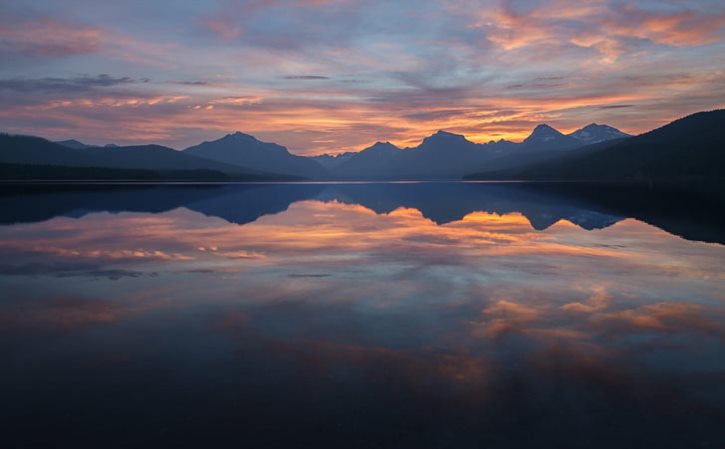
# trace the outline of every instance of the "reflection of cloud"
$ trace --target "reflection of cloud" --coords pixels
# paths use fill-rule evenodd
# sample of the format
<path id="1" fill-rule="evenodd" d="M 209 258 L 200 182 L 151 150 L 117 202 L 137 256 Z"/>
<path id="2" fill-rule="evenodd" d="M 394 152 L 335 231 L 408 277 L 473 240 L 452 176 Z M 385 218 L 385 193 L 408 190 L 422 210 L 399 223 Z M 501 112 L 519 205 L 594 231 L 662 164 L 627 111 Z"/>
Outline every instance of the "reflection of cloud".
<path id="1" fill-rule="evenodd" d="M 538 318 L 540 313 L 537 309 L 531 307 L 505 300 L 500 300 L 485 308 L 482 313 L 482 320 L 474 325 L 473 335 L 491 338 L 497 338 L 509 333 L 518 331 L 522 331 Z"/>
<path id="2" fill-rule="evenodd" d="M 619 333 L 630 332 L 649 332 L 654 331 L 671 333 L 686 332 L 699 332 L 713 334 L 725 339 L 725 330 L 721 321 L 725 318 L 725 310 L 721 308 L 712 308 L 705 309 L 702 305 L 683 302 L 665 302 L 621 310 L 610 310 L 594 315 L 591 319 L 602 331 Z"/>
<path id="3" fill-rule="evenodd" d="M 11 350 L 41 365 L 50 351 L 63 380 L 72 369 L 56 361 L 83 358 L 84 376 L 113 373 L 133 392 L 139 386 L 178 398 L 178 389 L 168 389 L 169 370 L 202 387 L 187 391 L 202 416 L 225 416 L 238 434 L 238 415 L 267 422 L 283 413 L 285 423 L 308 431 L 309 423 L 359 423 L 343 412 L 367 417 L 362 432 L 404 422 L 414 436 L 462 447 L 481 445 L 481 435 L 509 434 L 517 447 L 561 437 L 568 444 L 591 441 L 592 422 L 602 422 L 610 436 L 613 423 L 624 426 L 624 439 L 635 433 L 669 437 L 667 432 L 707 428 L 723 420 L 715 392 L 722 382 L 716 358 L 725 317 L 719 308 L 722 247 L 685 241 L 632 219 L 606 229 L 589 232 L 563 222 L 536 233 L 522 215 L 478 212 L 440 226 L 413 208 L 402 208 L 383 213 L 341 202 L 303 201 L 242 226 L 181 208 L 157 214 L 127 213 L 85 213 L 81 219 L 59 217 L 43 223 L 0 227 L 1 252 L 14 264 L 91 261 L 107 268 L 166 273 L 159 277 L 107 283 L 12 278 L 0 309 L 0 326 L 21 344 Z M 74 300 L 73 290 L 88 294 L 97 288 L 103 300 Z M 89 392 L 108 399 L 106 383 L 90 382 Z M 534 431 L 521 433 L 521 422 L 536 422 Z M 62 339 L 29 338 L 60 331 Z M 557 427 L 539 424 L 550 416 Z M 298 410 L 306 410 L 305 420 L 298 419 Z M 263 257 L 228 258 L 232 254 Z M 584 425 L 584 434 L 569 431 Z"/>
<path id="4" fill-rule="evenodd" d="M 702 395 L 693 395 L 692 391 L 710 391 L 721 379 L 717 374 L 704 376 L 685 374 L 670 377 L 672 366 L 643 366 L 637 352 L 643 340 L 634 341 L 625 348 L 595 336 L 585 321 L 580 331 L 568 329 L 557 318 L 558 308 L 541 309 L 506 300 L 494 301 L 484 308 L 484 313 L 498 319 L 510 319 L 535 332 L 517 334 L 517 339 L 473 340 L 460 334 L 462 322 L 466 322 L 471 308 L 480 298 L 467 298 L 470 303 L 460 308 L 427 303 L 418 295 L 415 303 L 377 316 L 359 312 L 366 299 L 359 298 L 347 308 L 335 301 L 293 301 L 271 305 L 267 302 L 249 305 L 243 313 L 231 312 L 219 321 L 228 325 L 217 328 L 234 345 L 236 357 L 248 365 L 250 360 L 258 361 L 260 373 L 269 373 L 269 367 L 285 366 L 284 372 L 292 372 L 295 389 L 312 389 L 315 399 L 336 397 L 344 401 L 364 388 L 372 403 L 408 404 L 417 411 L 424 410 L 428 417 L 432 409 L 456 423 L 474 416 L 476 435 L 487 430 L 515 435 L 521 427 L 520 417 L 532 416 L 538 419 L 550 410 L 564 428 L 583 419 L 591 426 L 591 415 L 582 418 L 582 410 L 595 410 L 606 417 L 607 426 L 614 420 L 626 423 L 645 411 L 650 417 L 662 413 L 680 424 L 694 409 L 703 412 L 693 421 L 701 424 L 703 415 L 712 423 L 721 416 Z M 661 423 L 659 419 L 646 433 L 661 436 Z M 437 421 L 437 425 L 449 429 L 450 423 Z M 670 356 L 688 358 L 683 353 L 675 352 Z M 642 423 L 633 425 L 637 432 L 642 432 Z M 275 385 L 285 382 L 275 377 Z"/>
<path id="5" fill-rule="evenodd" d="M 4 304 L 3 309 L 0 313 L 0 324 L 4 328 L 10 328 L 31 329 L 43 331 L 58 330 L 74 330 L 87 325 L 112 323 L 119 319 L 118 311 L 113 302 L 102 300 L 78 298 L 54 298 L 43 300 L 27 300 L 11 306 Z"/>
<path id="6" fill-rule="evenodd" d="M 88 262 L 60 262 L 44 263 L 40 262 L 30 263 L 0 263 L 0 275 L 21 276 L 51 276 L 60 278 L 71 277 L 79 277 L 106 278 L 112 280 L 116 280 L 127 277 L 133 278 L 145 275 L 156 275 L 152 272 L 145 272 L 133 270 L 108 268 L 104 264 Z"/>
<path id="7" fill-rule="evenodd" d="M 585 302 L 575 302 L 564 304 L 561 308 L 563 311 L 568 312 L 593 313 L 601 310 L 611 303 L 611 299 L 607 293 L 606 289 L 600 286 L 595 288 L 593 294 Z"/>
<path id="8" fill-rule="evenodd" d="M 0 241 L 0 247 L 5 251 L 27 252 L 35 254 L 47 254 L 61 258 L 72 259 L 101 259 L 109 261 L 118 260 L 136 260 L 140 259 L 155 260 L 192 260 L 193 256 L 176 253 L 169 253 L 159 250 L 135 249 L 113 249 L 113 250 L 89 248 L 83 249 L 68 249 L 63 247 L 53 246 L 35 246 L 28 248 L 24 248 L 20 245 L 14 244 L 4 244 Z"/>

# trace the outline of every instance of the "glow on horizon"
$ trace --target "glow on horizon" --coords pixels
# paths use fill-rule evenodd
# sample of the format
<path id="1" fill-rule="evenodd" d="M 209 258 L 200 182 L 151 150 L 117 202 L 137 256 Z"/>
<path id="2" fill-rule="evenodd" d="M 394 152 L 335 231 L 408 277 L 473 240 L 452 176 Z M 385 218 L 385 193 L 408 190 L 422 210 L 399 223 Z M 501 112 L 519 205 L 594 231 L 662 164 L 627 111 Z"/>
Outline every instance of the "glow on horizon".
<path id="1" fill-rule="evenodd" d="M 502 139 L 522 141 L 538 123 L 547 123 L 566 133 L 593 122 L 609 124 L 631 134 L 641 133 L 693 112 L 725 107 L 725 4 L 717 0 L 679 1 L 552 0 L 416 1 L 414 7 L 392 2 L 351 0 L 242 0 L 102 3 L 80 0 L 23 2 L 10 0 L 0 7 L 0 104 L 0 131 L 38 135 L 54 139 L 74 138 L 91 143 L 159 143 L 179 149 L 238 130 L 284 145 L 300 155 L 359 150 L 377 141 L 389 141 L 401 147 L 413 146 L 439 129 L 462 134 L 476 143 Z"/>

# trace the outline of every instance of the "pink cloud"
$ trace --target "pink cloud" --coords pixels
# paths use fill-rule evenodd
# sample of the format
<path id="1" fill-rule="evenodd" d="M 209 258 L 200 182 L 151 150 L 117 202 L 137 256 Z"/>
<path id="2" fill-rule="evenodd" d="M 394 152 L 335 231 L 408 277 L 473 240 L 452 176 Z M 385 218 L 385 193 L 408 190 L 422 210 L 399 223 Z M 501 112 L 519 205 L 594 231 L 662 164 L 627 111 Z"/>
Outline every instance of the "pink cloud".
<path id="1" fill-rule="evenodd" d="M 50 18 L 25 19 L 14 17 L 8 17 L 0 21 L 0 52 L 51 57 L 61 57 L 98 52 L 102 45 L 102 31 L 96 27 L 69 23 Z"/>

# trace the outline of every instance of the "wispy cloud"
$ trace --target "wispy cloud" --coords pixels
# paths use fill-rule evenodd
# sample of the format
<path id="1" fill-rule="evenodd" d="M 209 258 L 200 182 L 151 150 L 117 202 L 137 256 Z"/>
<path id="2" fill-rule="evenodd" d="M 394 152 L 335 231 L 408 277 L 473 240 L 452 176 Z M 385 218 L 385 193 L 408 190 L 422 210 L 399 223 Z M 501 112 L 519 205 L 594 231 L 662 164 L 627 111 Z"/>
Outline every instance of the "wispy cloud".
<path id="1" fill-rule="evenodd" d="M 84 92 L 93 89 L 123 85 L 135 83 L 139 81 L 133 79 L 129 77 L 115 77 L 105 74 L 94 76 L 81 76 L 70 78 L 57 78 L 49 77 L 36 79 L 24 78 L 0 79 L 0 90 L 9 90 L 19 92 L 34 92 L 39 91 L 46 92 L 50 91 L 59 92 Z M 147 82 L 150 80 L 145 79 L 140 82 Z"/>
<path id="2" fill-rule="evenodd" d="M 316 75 L 288 75 L 290 76 L 286 76 L 283 78 L 290 80 L 326 80 L 330 79 L 330 78 L 326 76 Z"/>

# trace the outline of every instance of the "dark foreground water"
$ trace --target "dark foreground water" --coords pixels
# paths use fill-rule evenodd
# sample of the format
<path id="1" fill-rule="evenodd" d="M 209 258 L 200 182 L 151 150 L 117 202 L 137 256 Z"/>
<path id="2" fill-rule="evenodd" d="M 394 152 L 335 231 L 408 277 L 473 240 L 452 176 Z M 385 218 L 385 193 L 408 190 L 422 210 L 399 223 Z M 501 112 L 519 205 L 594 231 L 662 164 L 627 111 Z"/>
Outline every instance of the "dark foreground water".
<path id="1" fill-rule="evenodd" d="M 0 447 L 77 448 L 195 447 L 410 448 L 725 448 L 725 238 L 721 203 L 693 197 L 575 187 L 511 184 L 429 184 L 317 184 L 125 187 L 99 186 L 4 187 L 0 198 Z"/>

